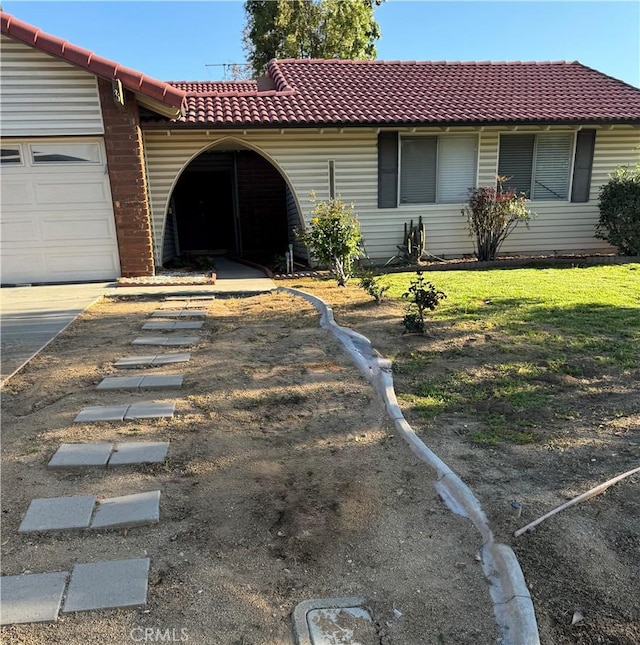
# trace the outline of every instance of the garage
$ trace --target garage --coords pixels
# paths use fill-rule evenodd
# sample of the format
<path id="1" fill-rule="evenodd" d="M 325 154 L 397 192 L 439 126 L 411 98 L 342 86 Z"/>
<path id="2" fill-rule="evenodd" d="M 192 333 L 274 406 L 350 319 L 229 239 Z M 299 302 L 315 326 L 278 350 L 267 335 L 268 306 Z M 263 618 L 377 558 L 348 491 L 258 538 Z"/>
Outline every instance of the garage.
<path id="1" fill-rule="evenodd" d="M 104 144 L 101 138 L 3 139 L 1 153 L 2 175 L 1 222 L 2 256 L 2 284 L 11 284 L 110 280 L 120 276 L 120 263 Z"/>

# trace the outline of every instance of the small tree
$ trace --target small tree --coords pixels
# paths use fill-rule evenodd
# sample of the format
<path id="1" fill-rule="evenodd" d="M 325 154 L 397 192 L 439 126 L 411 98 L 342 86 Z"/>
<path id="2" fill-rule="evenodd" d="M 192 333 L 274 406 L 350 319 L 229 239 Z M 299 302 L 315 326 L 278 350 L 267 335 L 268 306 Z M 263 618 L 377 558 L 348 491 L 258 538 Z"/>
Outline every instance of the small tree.
<path id="1" fill-rule="evenodd" d="M 382 285 L 379 278 L 377 278 L 371 270 L 362 268 L 358 271 L 357 276 L 359 279 L 359 286 L 371 296 L 377 305 L 381 304 L 385 297 L 386 292 L 390 289 L 390 285 Z"/>
<path id="2" fill-rule="evenodd" d="M 320 264 L 328 266 L 334 271 L 339 286 L 345 286 L 352 273 L 353 263 L 360 255 L 361 236 L 359 223 L 355 214 L 353 204 L 348 206 L 342 201 L 335 199 L 331 199 L 327 202 L 320 201 L 316 203 L 309 229 L 302 232 L 296 230 L 296 235 L 301 242 L 307 246 L 313 257 L 317 259 Z"/>
<path id="3" fill-rule="evenodd" d="M 508 178 L 497 176 L 497 188 L 489 187 L 470 188 L 468 201 L 461 213 L 467 217 L 470 233 L 475 239 L 475 254 L 479 261 L 494 260 L 503 242 L 521 221 L 528 222 L 532 215 L 526 207 L 526 195 L 503 187 L 503 183 Z"/>
<path id="4" fill-rule="evenodd" d="M 445 293 L 437 290 L 433 284 L 425 280 L 421 272 L 419 270 L 416 277 L 411 282 L 406 292 L 401 295 L 410 302 L 408 310 L 403 320 L 403 324 L 407 332 L 425 333 L 425 315 L 427 310 L 434 310 L 441 300 L 447 297 Z"/>
<path id="5" fill-rule="evenodd" d="M 640 255 L 640 163 L 634 167 L 619 167 L 612 174 L 608 182 L 600 190 L 599 203 L 600 217 L 596 232 L 596 237 L 607 241 L 618 248 L 619 253 L 627 255 Z"/>

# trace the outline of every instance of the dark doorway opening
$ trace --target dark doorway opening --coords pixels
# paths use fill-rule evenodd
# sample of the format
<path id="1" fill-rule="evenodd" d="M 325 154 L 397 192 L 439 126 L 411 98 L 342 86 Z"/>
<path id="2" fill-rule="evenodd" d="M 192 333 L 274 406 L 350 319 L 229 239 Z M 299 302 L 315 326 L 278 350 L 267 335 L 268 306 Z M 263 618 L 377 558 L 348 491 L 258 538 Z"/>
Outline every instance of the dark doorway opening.
<path id="1" fill-rule="evenodd" d="M 293 229 L 299 226 L 299 216 L 295 202 L 284 179 L 270 162 L 254 151 L 239 148 L 239 150 L 207 151 L 192 161 L 179 178 L 172 195 L 165 230 L 163 265 L 177 257 L 184 264 L 194 258 L 209 257 L 222 254 L 230 254 L 265 265 L 272 264 L 276 256 L 283 256 L 295 239 Z"/>

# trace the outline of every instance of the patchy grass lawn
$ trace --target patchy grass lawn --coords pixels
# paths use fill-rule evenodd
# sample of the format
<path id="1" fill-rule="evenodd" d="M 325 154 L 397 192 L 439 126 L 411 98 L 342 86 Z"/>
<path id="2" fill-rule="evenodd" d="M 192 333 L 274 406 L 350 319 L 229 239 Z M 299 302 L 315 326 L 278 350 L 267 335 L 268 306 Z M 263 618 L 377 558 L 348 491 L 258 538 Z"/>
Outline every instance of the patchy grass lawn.
<path id="1" fill-rule="evenodd" d="M 514 540 L 513 531 L 590 487 L 639 465 L 640 452 L 640 264 L 580 268 L 512 269 L 430 272 L 425 277 L 448 296 L 430 316 L 425 335 L 404 334 L 401 322 L 408 303 L 401 298 L 415 274 L 392 274 L 379 279 L 390 287 L 387 301 L 377 307 L 354 279 L 345 290 L 328 281 L 298 280 L 287 283 L 315 293 L 332 304 L 337 321 L 367 335 L 381 353 L 393 360 L 396 391 L 406 417 L 424 441 L 454 468 L 477 493 L 498 536 L 515 548 L 533 594 L 543 643 L 640 643 L 640 478 L 635 477 L 596 498 L 543 523 L 536 531 Z M 522 517 L 515 518 L 510 510 L 512 500 L 523 503 Z M 586 618 L 572 627 L 571 618 L 578 608 Z"/>

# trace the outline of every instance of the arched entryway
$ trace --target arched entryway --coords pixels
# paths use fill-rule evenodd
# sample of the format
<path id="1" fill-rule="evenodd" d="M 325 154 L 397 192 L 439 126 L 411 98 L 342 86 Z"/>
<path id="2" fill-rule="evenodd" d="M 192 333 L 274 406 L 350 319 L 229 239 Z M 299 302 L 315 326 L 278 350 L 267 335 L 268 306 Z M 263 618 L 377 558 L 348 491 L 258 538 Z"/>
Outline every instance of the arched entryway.
<path id="1" fill-rule="evenodd" d="M 300 227 L 300 217 L 295 198 L 280 171 L 267 159 L 257 152 L 230 139 L 196 156 L 184 169 L 174 187 L 170 200 L 165 228 L 162 263 L 165 267 L 178 259 L 183 264 L 202 262 L 213 256 L 225 254 L 233 255 L 265 265 L 273 265 L 276 257 L 285 255 L 291 243 L 295 242 L 294 228 Z"/>

